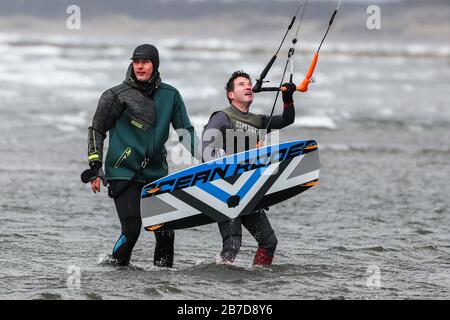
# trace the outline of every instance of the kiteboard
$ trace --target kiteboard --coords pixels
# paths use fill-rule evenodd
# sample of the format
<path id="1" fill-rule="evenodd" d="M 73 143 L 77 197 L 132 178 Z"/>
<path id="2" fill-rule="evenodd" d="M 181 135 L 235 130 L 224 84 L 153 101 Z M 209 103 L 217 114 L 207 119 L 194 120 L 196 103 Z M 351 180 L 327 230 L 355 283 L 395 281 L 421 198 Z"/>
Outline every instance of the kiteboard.
<path id="1" fill-rule="evenodd" d="M 212 223 L 224 221 L 248 214 L 262 208 L 266 208 L 290 198 L 305 191 L 318 183 L 320 166 L 318 146 L 316 140 L 299 140 L 262 147 L 231 155 L 194 166 L 174 173 L 144 186 L 141 193 L 141 217 L 144 228 L 149 231 L 182 229 Z"/>

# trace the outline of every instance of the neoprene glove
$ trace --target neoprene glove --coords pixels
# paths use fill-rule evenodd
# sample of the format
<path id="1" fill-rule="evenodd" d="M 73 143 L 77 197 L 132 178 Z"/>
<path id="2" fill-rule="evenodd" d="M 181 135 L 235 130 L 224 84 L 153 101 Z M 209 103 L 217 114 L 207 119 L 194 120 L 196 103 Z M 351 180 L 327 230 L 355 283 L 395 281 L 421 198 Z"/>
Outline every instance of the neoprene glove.
<path id="1" fill-rule="evenodd" d="M 293 94 L 296 90 L 296 85 L 293 83 L 285 83 L 281 86 L 284 87 L 288 88 L 287 89 L 286 91 L 282 91 L 282 99 L 284 103 L 293 103 Z"/>
<path id="2" fill-rule="evenodd" d="M 106 176 L 105 175 L 102 168 L 102 162 L 98 161 L 94 161 L 89 163 L 90 169 L 88 169 L 82 172 L 81 176 L 81 180 L 83 183 L 87 183 L 92 181 L 96 179 L 98 177 L 100 177 L 104 186 L 108 185 L 107 184 Z"/>

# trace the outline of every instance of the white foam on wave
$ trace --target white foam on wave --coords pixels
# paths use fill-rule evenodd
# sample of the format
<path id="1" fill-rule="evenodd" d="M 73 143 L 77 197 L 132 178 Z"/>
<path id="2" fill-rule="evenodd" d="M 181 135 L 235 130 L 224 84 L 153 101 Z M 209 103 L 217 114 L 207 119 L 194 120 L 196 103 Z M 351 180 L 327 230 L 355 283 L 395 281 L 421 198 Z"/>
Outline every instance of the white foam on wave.
<path id="1" fill-rule="evenodd" d="M 0 90 L 0 97 L 4 102 L 6 102 L 2 99 L 11 100 L 19 96 L 21 92 L 18 90 Z"/>
<path id="2" fill-rule="evenodd" d="M 396 56 L 411 57 L 446 57 L 450 56 L 450 46 L 446 45 L 439 45 L 419 43 L 410 43 L 406 44 L 401 42 L 397 43 L 387 42 L 371 42 L 349 43 L 335 43 L 329 42 L 322 52 L 325 53 L 337 53 L 349 55 L 372 56 L 381 56 L 392 57 Z"/>
<path id="3" fill-rule="evenodd" d="M 213 38 L 205 39 L 190 39 L 188 42 L 184 39 L 171 38 L 160 41 L 160 45 L 168 49 L 175 50 L 199 50 L 222 51 L 226 50 L 231 51 L 239 51 L 239 49 L 245 48 L 244 45 L 230 40 L 224 39 Z"/>
<path id="4" fill-rule="evenodd" d="M 71 59 L 69 64 L 69 59 L 65 58 L 56 58 L 49 61 L 43 62 L 49 65 L 49 68 L 58 68 L 74 70 L 80 70 L 84 71 L 95 70 L 105 70 L 105 71 L 117 69 L 126 70 L 127 66 L 126 61 L 121 61 L 117 64 L 117 60 L 105 59 L 100 60 L 86 59 L 87 58 L 79 59 Z"/>
<path id="5" fill-rule="evenodd" d="M 371 106 L 379 107 L 384 105 L 385 103 L 385 101 L 381 98 L 377 96 L 372 96 L 370 97 L 365 97 L 363 102 L 364 103 L 359 105 L 364 106 Z M 377 91 L 382 91 L 380 90 L 374 90 Z"/>
<path id="6" fill-rule="evenodd" d="M 416 133 L 420 133 L 424 131 L 424 128 L 422 126 L 418 125 L 412 125 L 408 126 L 408 129 L 412 132 Z"/>
<path id="7" fill-rule="evenodd" d="M 414 90 L 415 90 L 413 85 L 411 84 L 404 84 L 401 86 L 404 91 L 409 92 L 414 92 Z"/>
<path id="8" fill-rule="evenodd" d="M 52 124 L 61 131 L 66 132 L 73 132 L 78 131 L 81 127 L 85 127 L 87 124 L 87 111 L 80 111 L 79 113 L 73 114 L 54 115 L 50 114 L 42 114 L 38 116 L 38 120 L 39 119 L 47 123 Z"/>
<path id="9" fill-rule="evenodd" d="M 322 99 L 320 100 L 327 99 L 334 99 L 336 96 L 334 92 L 333 91 L 325 90 L 312 90 L 310 93 L 310 98 L 315 99 Z"/>
<path id="10" fill-rule="evenodd" d="M 222 93 L 222 90 L 220 91 L 216 88 L 212 86 L 206 85 L 200 86 L 202 87 L 198 87 L 182 86 L 180 85 L 175 87 L 179 88 L 180 93 L 184 99 L 207 99 L 214 96 L 217 96 Z"/>
<path id="11" fill-rule="evenodd" d="M 217 51 L 200 50 L 196 51 L 190 50 L 182 51 L 178 51 L 172 50 L 174 51 L 168 51 L 164 54 L 165 59 L 187 59 L 207 61 L 232 60 L 240 60 L 242 56 L 240 52 L 234 51 Z"/>
<path id="12" fill-rule="evenodd" d="M 114 53 L 114 50 L 108 49 L 108 53 L 102 53 L 100 57 L 98 50 L 77 48 L 63 49 L 55 47 L 45 46 L 19 47 L 11 47 L 0 44 L 0 63 L 7 64 L 11 62 L 20 62 L 26 66 L 27 70 L 31 68 L 39 68 L 43 69 L 45 64 L 49 68 L 54 68 L 58 67 L 83 70 L 92 69 L 113 69 L 123 65 L 127 65 L 126 59 L 119 59 L 126 56 L 121 49 L 116 48 L 118 52 Z"/>
<path id="13" fill-rule="evenodd" d="M 69 88 L 71 89 L 58 90 L 58 91 L 54 93 L 62 97 L 67 100 L 73 100 L 81 102 L 87 102 L 98 101 L 99 97 L 100 97 L 101 93 L 100 91 L 86 90 L 79 89 L 75 89 Z"/>
<path id="14" fill-rule="evenodd" d="M 187 72 L 187 71 L 191 72 L 196 71 L 200 71 L 204 69 L 204 65 L 202 63 L 195 61 L 171 61 L 171 62 L 163 68 L 167 71 L 176 72 Z"/>
<path id="15" fill-rule="evenodd" d="M 8 45 L 2 44 L 0 42 L 0 54 L 2 55 L 1 57 L 3 58 L 3 55 L 7 54 L 9 51 L 10 47 Z"/>
<path id="16" fill-rule="evenodd" d="M 351 68 L 347 67 L 340 70 L 339 70 L 328 75 L 328 79 L 324 81 L 328 80 L 332 83 L 350 81 L 348 80 L 360 79 L 360 73 L 358 69 L 356 68 Z M 322 82 L 321 78 L 317 78 L 317 81 Z"/>
<path id="17" fill-rule="evenodd" d="M 336 143 L 332 144 L 327 144 L 323 143 L 320 145 L 320 149 L 322 150 L 341 151 L 348 151 L 351 149 L 350 146 L 351 145 L 345 144 Z"/>
<path id="18" fill-rule="evenodd" d="M 395 111 L 390 108 L 383 108 L 379 110 L 379 112 L 382 117 L 386 117 L 388 118 L 393 116 Z"/>
<path id="19" fill-rule="evenodd" d="M 333 54 L 337 56 L 372 56 L 395 57 L 450 57 L 450 45 L 444 44 L 389 42 L 337 42 L 329 41 L 322 51 L 323 54 Z M 43 45 L 54 49 L 81 47 L 81 48 L 99 50 L 108 47 L 107 54 L 120 55 L 128 53 L 135 43 L 134 39 L 128 37 L 82 36 L 71 35 L 70 37 L 59 35 L 48 35 L 44 38 L 37 35 L 28 35 L 0 33 L 0 45 L 5 44 L 16 46 L 20 48 L 25 46 L 36 47 Z M 254 52 L 273 52 L 273 44 L 253 39 L 255 41 L 237 41 L 233 39 L 219 38 L 213 38 L 201 39 L 171 38 L 162 40 L 148 39 L 148 43 L 154 40 L 158 48 L 164 51 L 180 52 L 184 51 L 221 53 L 228 52 L 243 53 Z M 301 46 L 296 49 L 300 52 L 310 52 L 316 49 L 317 44 L 313 42 L 303 41 Z"/>
<path id="20" fill-rule="evenodd" d="M 7 73 L 0 73 L 0 81 L 11 82 L 42 87 L 62 87 L 66 86 L 77 87 L 91 87 L 96 85 L 96 81 L 87 74 L 80 72 L 65 70 L 50 70 L 52 69 L 45 70 L 36 68 L 35 70 L 27 69 L 27 73 L 17 72 L 15 70 L 11 70 Z"/>
<path id="21" fill-rule="evenodd" d="M 58 48 L 50 46 L 45 45 L 25 46 L 13 46 L 6 44 L 0 44 L 0 62 L 5 63 L 22 62 L 36 58 L 44 58 L 53 59 L 61 55 L 62 50 Z"/>
<path id="22" fill-rule="evenodd" d="M 369 83 L 371 84 L 364 85 L 365 89 L 370 92 L 380 92 L 385 91 L 385 87 L 381 84 L 373 83 Z M 367 102 L 367 100 L 364 101 Z M 367 99 L 366 97 L 365 99 Z"/>
<path id="23" fill-rule="evenodd" d="M 18 41 L 23 38 L 23 36 L 18 34 L 12 33 L 7 33 L 1 32 L 0 35 L 0 44 L 7 43 L 9 43 Z"/>
<path id="24" fill-rule="evenodd" d="M 54 46 L 48 45 L 25 45 L 23 46 L 7 46 L 8 51 L 10 55 L 16 55 L 21 56 L 24 58 L 31 56 L 42 56 L 53 57 L 58 56 L 62 53 L 62 49 Z"/>
<path id="25" fill-rule="evenodd" d="M 385 76 L 380 72 L 373 70 L 367 70 L 369 71 L 365 72 L 365 78 L 371 80 L 379 80 L 384 78 Z"/>
<path id="26" fill-rule="evenodd" d="M 333 130 L 337 129 L 337 125 L 335 123 L 330 117 L 322 115 L 310 115 L 312 116 L 308 116 L 296 117 L 293 125 L 297 127 L 308 128 L 320 128 Z"/>
<path id="27" fill-rule="evenodd" d="M 129 52 L 126 48 L 117 46 L 112 46 L 102 50 L 100 55 L 100 48 L 68 48 L 64 50 L 64 54 L 73 57 L 80 58 L 78 57 L 92 58 L 96 59 L 101 60 L 109 59 L 117 57 L 124 57 L 128 58 Z"/>

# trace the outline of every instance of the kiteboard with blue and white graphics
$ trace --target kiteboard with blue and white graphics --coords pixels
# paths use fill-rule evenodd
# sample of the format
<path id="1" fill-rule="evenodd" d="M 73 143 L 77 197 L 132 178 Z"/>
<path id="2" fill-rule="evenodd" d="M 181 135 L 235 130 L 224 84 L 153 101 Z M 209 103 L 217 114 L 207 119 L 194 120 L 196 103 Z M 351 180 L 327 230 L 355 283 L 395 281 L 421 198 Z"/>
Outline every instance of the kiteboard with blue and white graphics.
<path id="1" fill-rule="evenodd" d="M 172 230 L 192 227 L 229 220 L 281 202 L 305 191 L 318 183 L 320 166 L 318 146 L 316 140 L 298 140 L 254 149 L 206 162 L 174 173 L 146 185 L 141 191 L 141 215 L 144 228 L 149 231 L 160 230 Z"/>

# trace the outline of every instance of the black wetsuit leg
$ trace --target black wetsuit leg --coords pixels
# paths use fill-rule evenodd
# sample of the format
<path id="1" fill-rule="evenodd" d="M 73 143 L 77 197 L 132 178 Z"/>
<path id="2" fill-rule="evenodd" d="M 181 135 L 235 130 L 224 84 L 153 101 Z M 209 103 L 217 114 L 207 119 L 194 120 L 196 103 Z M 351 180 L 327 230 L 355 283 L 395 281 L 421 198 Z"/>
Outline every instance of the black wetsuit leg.
<path id="1" fill-rule="evenodd" d="M 218 223 L 219 228 L 223 243 L 223 247 L 220 255 L 223 261 L 228 262 L 233 262 L 240 249 L 241 245 L 242 237 L 242 229 L 240 217 L 235 219 L 228 220 Z"/>
<path id="2" fill-rule="evenodd" d="M 128 265 L 130 261 L 133 249 L 137 241 L 141 231 L 142 223 L 140 212 L 140 201 L 141 191 L 143 184 L 133 183 L 124 192 L 114 199 L 115 204 L 122 228 L 122 233 L 115 245 L 113 251 L 113 258 L 117 260 L 119 265 Z M 174 254 L 174 231 L 155 231 L 156 242 L 154 256 L 154 265 L 162 267 L 172 267 Z M 121 189 L 129 181 L 119 180 L 110 181 L 110 185 L 114 193 Z"/>
<path id="3" fill-rule="evenodd" d="M 174 244 L 175 232 L 172 230 L 166 230 L 164 231 L 154 231 L 156 242 L 154 256 L 154 265 L 160 267 L 173 268 L 174 252 Z"/>
<path id="4" fill-rule="evenodd" d="M 241 221 L 243 226 L 248 230 L 257 242 L 259 247 L 266 249 L 267 254 L 269 257 L 273 257 L 277 246 L 278 241 L 272 228 L 269 220 L 266 214 L 263 209 L 249 214 L 241 217 Z"/>
<path id="5" fill-rule="evenodd" d="M 113 258 L 117 260 L 119 265 L 128 265 L 131 258 L 133 248 L 138 239 L 142 225 L 140 213 L 140 189 L 137 184 L 132 184 L 117 197 L 114 200 L 116 208 L 121 224 L 122 232 L 113 249 Z M 113 192 L 113 193 L 124 188 L 122 187 L 130 182 L 127 181 L 119 180 L 110 181 L 110 186 Z"/>

